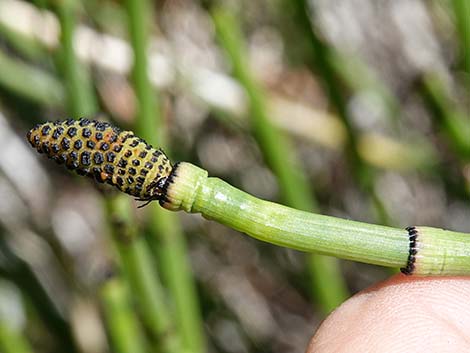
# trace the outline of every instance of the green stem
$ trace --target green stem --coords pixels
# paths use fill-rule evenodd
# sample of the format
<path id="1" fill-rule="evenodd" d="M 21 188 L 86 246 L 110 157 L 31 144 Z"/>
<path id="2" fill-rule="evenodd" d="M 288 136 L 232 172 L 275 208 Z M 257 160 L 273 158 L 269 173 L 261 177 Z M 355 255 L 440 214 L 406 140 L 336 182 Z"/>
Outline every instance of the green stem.
<path id="1" fill-rule="evenodd" d="M 127 0 L 125 4 L 128 16 L 128 21 L 129 33 L 134 56 L 132 75 L 135 93 L 138 99 L 138 117 L 135 128 L 140 133 L 144 131 L 149 143 L 154 144 L 166 145 L 163 120 L 159 110 L 157 93 L 153 88 L 148 77 L 148 44 L 147 46 L 149 27 L 153 19 L 151 15 L 152 9 L 148 0 Z"/>
<path id="2" fill-rule="evenodd" d="M 429 74 L 423 78 L 423 83 L 420 91 L 436 121 L 442 128 L 447 135 L 449 141 L 457 154 L 464 160 L 470 160 L 470 125 L 468 119 L 468 115 L 461 111 L 452 100 L 443 83 L 437 75 Z"/>
<path id="3" fill-rule="evenodd" d="M 423 77 L 419 91 L 422 96 L 429 111 L 434 120 L 436 131 L 442 131 L 444 139 L 448 141 L 449 145 L 459 158 L 462 170 L 467 162 L 470 161 L 470 125 L 468 121 L 468 111 L 467 115 L 452 99 L 443 81 L 435 74 L 429 73 Z M 470 193 L 470 188 L 466 179 L 460 172 L 454 175 L 447 170 L 447 166 L 441 162 L 440 173 L 448 188 L 454 193 L 467 202 Z"/>
<path id="4" fill-rule="evenodd" d="M 46 49 L 36 38 L 32 38 L 22 33 L 16 31 L 4 24 L 0 22 L 0 36 L 20 54 L 25 58 L 32 61 L 42 63 L 47 62 L 48 57 Z"/>
<path id="5" fill-rule="evenodd" d="M 243 86 L 248 96 L 250 108 L 250 117 L 253 133 L 263 154 L 264 158 L 277 177 L 283 199 L 287 205 L 300 209 L 313 211 L 318 209 L 318 205 L 314 197 L 313 192 L 288 140 L 274 125 L 268 115 L 268 108 L 264 92 L 250 71 L 246 51 L 236 18 L 223 9 L 219 8 L 213 12 L 213 18 L 220 41 L 227 53 L 233 65 L 234 74 Z M 308 266 L 312 278 L 313 292 L 325 312 L 329 312 L 342 303 L 348 295 L 337 261 L 333 259 L 328 259 L 317 255 L 309 257 Z"/>
<path id="6" fill-rule="evenodd" d="M 184 349 L 192 353 L 205 352 L 205 339 L 202 331 L 203 325 L 198 303 L 196 291 L 188 261 L 185 240 L 178 220 L 172 215 L 156 207 L 151 207 L 152 219 L 150 230 L 157 237 L 153 239 L 156 244 L 157 252 L 161 261 L 163 275 L 174 300 L 176 313 L 175 320 L 177 322 Z M 148 77 L 147 42 L 149 26 L 153 21 L 151 16 L 152 10 L 147 0 L 126 0 L 126 7 L 128 15 L 129 29 L 134 55 L 134 64 L 132 72 L 134 87 L 139 103 L 139 112 L 136 127 L 138 133 L 150 143 L 165 147 L 165 131 L 162 116 L 158 108 L 157 93 L 153 90 Z"/>
<path id="7" fill-rule="evenodd" d="M 134 314 L 129 300 L 130 295 L 126 287 L 118 278 L 113 278 L 104 283 L 101 289 L 101 295 L 104 313 L 107 323 L 108 331 L 114 348 L 116 353 L 146 353 L 142 331 Z"/>
<path id="8" fill-rule="evenodd" d="M 346 99 L 340 88 L 341 79 L 335 70 L 332 59 L 334 58 L 330 48 L 318 35 L 312 27 L 310 15 L 308 0 L 287 0 L 286 7 L 292 11 L 293 15 L 293 19 L 298 30 L 304 37 L 305 43 L 308 43 L 308 52 L 306 56 L 306 63 L 312 72 L 317 73 L 326 94 L 335 110 L 337 110 L 339 116 L 346 128 L 348 135 L 348 143 L 347 150 L 350 155 L 351 165 L 358 169 L 362 168 L 363 166 L 356 147 L 357 145 L 356 139 L 357 133 L 356 129 L 350 121 L 347 111 Z"/>
<path id="9" fill-rule="evenodd" d="M 173 215 L 160 209 L 157 205 L 152 205 L 152 219 L 150 225 L 150 231 L 157 236 L 154 240 L 154 246 L 162 265 L 162 274 L 171 294 L 172 299 L 174 303 L 175 319 L 183 342 L 183 346 L 185 351 L 197 353 L 206 351 L 206 344 L 203 330 L 204 326 L 202 317 L 199 306 L 198 297 L 188 257 L 188 253 L 185 239 L 178 219 Z"/>
<path id="10" fill-rule="evenodd" d="M 452 0 L 456 23 L 457 31 L 459 36 L 461 53 L 462 67 L 469 76 L 467 79 L 470 83 L 470 2 L 467 0 Z"/>
<path id="11" fill-rule="evenodd" d="M 74 49 L 74 40 L 76 9 L 79 4 L 74 0 L 64 0 L 57 3 L 56 10 L 61 28 L 61 35 L 60 39 L 61 45 L 61 63 L 60 67 L 65 78 L 69 107 L 69 111 L 76 117 L 86 114 L 94 114 L 97 110 L 97 106 L 92 85 L 85 67 L 82 66 L 77 59 Z"/>
<path id="12" fill-rule="evenodd" d="M 176 353 L 180 352 L 179 342 L 172 326 L 172 320 L 164 297 L 165 295 L 164 290 L 160 283 L 158 274 L 148 246 L 144 237 L 138 235 L 138 227 L 132 214 L 133 210 L 127 198 L 122 195 L 120 195 L 108 203 L 109 214 L 113 224 L 113 232 L 115 241 L 123 264 L 123 268 L 132 286 L 135 290 L 135 298 L 140 312 L 146 325 L 160 348 L 158 351 L 169 353 Z"/>
<path id="13" fill-rule="evenodd" d="M 12 91 L 16 94 L 27 98 L 37 103 L 50 107 L 61 105 L 64 99 L 63 88 L 61 82 L 52 76 L 39 69 L 8 57 L 8 56 L 0 50 L 0 85 Z"/>
<path id="14" fill-rule="evenodd" d="M 317 207 L 316 202 L 312 196 L 312 192 L 306 181 L 306 176 L 300 171 L 299 164 L 294 156 L 292 149 L 284 135 L 280 133 L 271 122 L 268 116 L 266 100 L 262 89 L 253 76 L 249 69 L 246 52 L 238 24 L 235 17 L 222 9 L 213 10 L 213 17 L 219 39 L 233 66 L 234 74 L 245 89 L 249 99 L 250 111 L 249 113 L 253 132 L 260 147 L 266 161 L 277 177 L 283 193 L 282 197 L 287 204 L 304 209 L 312 209 Z"/>
<path id="15" fill-rule="evenodd" d="M 231 186 L 218 178 L 207 178 L 207 171 L 188 163 L 179 163 L 174 169 L 167 185 L 165 199 L 161 202 L 164 207 L 171 210 L 182 210 L 193 213 L 201 213 L 205 218 L 216 221 L 261 240 L 294 249 L 334 256 L 341 258 L 389 267 L 401 267 L 406 274 L 427 275 L 470 275 L 470 235 L 428 227 L 412 227 L 405 230 L 353 221 L 305 212 L 256 198 Z"/>
<path id="16" fill-rule="evenodd" d="M 22 336 L 19 332 L 17 332 L 8 325 L 8 323 L 3 320 L 0 320 L 0 351 L 7 353 L 31 353 L 33 352 L 26 338 Z"/>
<path id="17" fill-rule="evenodd" d="M 358 130 L 351 121 L 347 109 L 347 97 L 343 90 L 343 86 L 344 81 L 340 72 L 337 71 L 334 64 L 335 56 L 333 51 L 323 40 L 314 29 L 314 25 L 311 14 L 308 0 L 283 0 L 285 12 L 290 14 L 289 20 L 293 20 L 293 27 L 300 37 L 298 39 L 301 44 L 305 44 L 307 51 L 305 54 L 306 63 L 311 71 L 317 74 L 324 91 L 331 103 L 332 107 L 336 110 L 346 129 L 348 139 L 345 147 L 350 167 L 353 172 L 353 175 L 361 187 L 371 196 L 370 200 L 381 222 L 388 224 L 392 222 L 382 201 L 377 195 L 373 183 L 374 170 L 370 169 L 362 158 L 359 152 Z"/>
<path id="18" fill-rule="evenodd" d="M 162 352 L 173 353 L 180 351 L 177 339 L 172 329 L 172 322 L 171 317 L 164 302 L 164 294 L 148 248 L 143 238 L 138 237 L 138 230 L 127 200 L 119 199 L 108 203 L 110 219 L 120 223 L 120 227 L 115 229 L 115 239 L 128 279 L 136 289 L 136 300 L 145 323 L 158 343 Z M 58 10 L 62 28 L 62 44 L 64 59 L 64 73 L 68 89 L 70 109 L 75 116 L 87 113 L 89 109 L 94 109 L 94 94 L 87 75 L 80 76 L 79 68 L 75 66 L 77 62 L 72 45 L 74 22 L 74 3 L 69 2 L 63 4 Z M 130 308 L 125 307 L 124 298 L 125 294 L 118 284 L 110 284 L 111 288 L 105 291 L 104 300 L 108 300 L 109 315 L 114 315 L 112 320 L 109 320 L 111 334 L 119 352 L 137 352 L 143 348 L 144 337 L 137 336 L 133 339 L 126 339 L 118 336 L 125 334 L 126 328 L 132 329 L 136 320 Z M 142 76 L 140 65 L 144 66 L 144 73 L 146 68 L 145 61 L 137 60 L 136 64 L 137 80 L 140 88 L 145 81 Z M 144 106 L 147 117 L 151 113 L 148 102 Z M 123 245 L 123 238 L 129 242 Z M 145 92 L 141 87 L 138 93 Z M 150 102 L 149 97 L 144 101 Z M 115 311 L 111 311 L 114 307 Z"/>
<path id="19" fill-rule="evenodd" d="M 56 9 L 61 27 L 61 67 L 67 88 L 68 110 L 75 117 L 96 112 L 95 95 L 88 75 L 80 65 L 77 60 L 73 46 L 73 41 L 75 25 L 76 6 L 79 5 L 73 0 L 66 0 L 57 4 Z M 116 278 L 108 281 L 102 286 L 101 297 L 107 322 L 107 327 L 113 345 L 117 353 L 145 353 L 145 339 L 141 332 L 137 318 L 130 303 L 130 296 L 125 284 L 120 279 Z M 129 259 L 131 255 L 120 248 L 125 268 L 131 281 L 136 285 L 139 304 L 150 304 L 149 308 L 141 306 L 144 319 L 153 333 L 159 334 L 166 330 L 160 315 L 150 318 L 150 314 L 155 314 L 155 307 L 158 303 L 158 294 L 156 287 L 157 277 L 145 278 L 151 282 L 144 286 L 140 285 L 142 280 L 152 269 L 151 265 L 147 263 L 145 256 Z M 129 247 L 133 252 L 143 253 L 142 246 L 132 241 Z M 151 295 L 155 296 L 152 300 L 148 300 Z M 124 232 L 130 229 L 125 227 Z M 129 221 L 129 215 L 125 221 Z"/>

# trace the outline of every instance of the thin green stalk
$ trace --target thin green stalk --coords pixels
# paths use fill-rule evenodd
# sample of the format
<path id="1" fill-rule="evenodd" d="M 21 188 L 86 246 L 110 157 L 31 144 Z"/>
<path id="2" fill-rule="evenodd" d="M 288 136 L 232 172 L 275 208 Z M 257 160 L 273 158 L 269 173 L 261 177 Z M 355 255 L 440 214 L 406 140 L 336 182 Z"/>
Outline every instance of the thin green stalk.
<path id="1" fill-rule="evenodd" d="M 117 353 L 143 353 L 147 352 L 142 334 L 142 330 L 134 314 L 130 301 L 130 294 L 124 283 L 117 278 L 113 278 L 106 281 L 103 285 L 100 293 L 103 305 L 103 309 L 107 324 L 108 331 L 112 341 L 113 351 Z"/>
<path id="2" fill-rule="evenodd" d="M 0 50 L 0 85 L 13 92 L 34 102 L 50 107 L 60 106 L 64 100 L 63 87 L 61 83 L 56 78 L 40 69 L 34 67 L 11 58 Z"/>
<path id="3" fill-rule="evenodd" d="M 442 81 L 435 75 L 429 74 L 423 78 L 423 83 L 420 91 L 432 114 L 438 124 L 446 133 L 449 141 L 457 154 L 464 160 L 470 160 L 470 125 L 468 116 L 465 112 L 460 110 L 451 99 Z"/>
<path id="4" fill-rule="evenodd" d="M 168 353 L 176 353 L 178 349 L 176 338 L 171 329 L 171 320 L 163 299 L 163 291 L 156 272 L 148 249 L 143 238 L 137 238 L 137 228 L 130 211 L 124 207 L 122 202 L 118 200 L 115 205 L 111 200 L 109 204 L 110 219 L 122 221 L 118 234 L 128 236 L 128 244 L 124 247 L 117 236 L 115 240 L 122 259 L 123 265 L 130 281 L 136 288 L 136 300 L 143 318 L 153 336 L 161 345 L 162 351 Z M 68 27 L 63 30 L 64 34 L 61 38 L 63 42 L 62 46 L 66 59 L 65 78 L 69 88 L 68 92 L 70 105 L 70 109 L 75 109 L 73 115 L 87 114 L 87 109 L 92 109 L 94 102 L 94 93 L 91 85 L 85 84 L 90 80 L 86 77 L 79 77 L 80 71 L 67 67 L 77 61 L 70 43 L 73 34 L 73 12 L 71 8 L 64 9 L 58 8 L 62 20 L 61 25 Z M 129 206 L 127 200 L 124 201 Z"/>
<path id="5" fill-rule="evenodd" d="M 138 234 L 138 227 L 132 214 L 133 210 L 128 199 L 120 195 L 108 203 L 108 212 L 113 224 L 113 235 L 123 264 L 123 268 L 126 273 L 130 283 L 135 291 L 135 299 L 137 303 L 144 321 L 159 348 L 155 351 L 167 353 L 180 353 L 179 341 L 173 326 L 172 320 L 166 303 L 164 290 L 160 283 L 158 274 L 147 243 L 144 237 Z"/>
<path id="6" fill-rule="evenodd" d="M 462 67 L 469 76 L 467 79 L 470 84 L 470 17 L 470 2 L 467 0 L 452 0 L 452 3 L 455 17 L 457 30 L 460 46 L 461 55 Z"/>
<path id="7" fill-rule="evenodd" d="M 164 126 L 158 103 L 157 93 L 153 88 L 148 77 L 148 47 L 147 43 L 149 34 L 149 28 L 154 19 L 151 14 L 153 10 L 147 0 L 138 0 L 136 1 L 128 0 L 125 2 L 128 18 L 129 33 L 134 56 L 134 60 L 132 70 L 132 76 L 135 92 L 138 99 L 138 117 L 135 125 L 136 131 L 143 132 L 150 128 L 152 130 L 147 133 L 150 143 L 157 142 L 165 147 L 166 144 Z"/>
<path id="8" fill-rule="evenodd" d="M 206 352 L 206 344 L 203 331 L 204 325 L 199 306 L 198 298 L 193 277 L 188 258 L 188 253 L 186 244 L 179 220 L 172 215 L 160 209 L 155 204 L 149 206 L 151 209 L 152 218 L 149 226 L 150 232 L 156 236 L 154 247 L 162 266 L 162 274 L 171 294 L 172 299 L 174 303 L 175 317 L 174 319 L 178 326 L 178 331 L 181 337 L 184 350 L 190 352 Z"/>
<path id="9" fill-rule="evenodd" d="M 360 156 L 358 140 L 359 133 L 351 121 L 347 109 L 346 99 L 342 85 L 344 81 L 339 72 L 335 71 L 334 56 L 329 46 L 322 40 L 314 29 L 311 21 L 309 3 L 307 0 L 283 0 L 282 2 L 285 12 L 290 14 L 289 21 L 300 37 L 298 38 L 300 45 L 305 45 L 306 49 L 305 58 L 306 64 L 312 72 L 316 73 L 332 106 L 337 112 L 347 131 L 348 141 L 345 147 L 350 167 L 357 182 L 364 189 L 371 195 L 370 199 L 379 219 L 383 223 L 388 224 L 392 223 L 389 215 L 383 203 L 376 193 L 373 183 L 374 177 L 374 171 L 369 168 Z"/>
<path id="10" fill-rule="evenodd" d="M 335 71 L 333 63 L 329 58 L 333 58 L 329 46 L 320 39 L 312 27 L 311 19 L 309 15 L 309 5 L 307 0 L 284 0 L 283 3 L 286 8 L 290 10 L 292 17 L 291 19 L 296 29 L 303 37 L 303 42 L 306 46 L 307 53 L 305 55 L 306 63 L 312 72 L 317 73 L 326 94 L 330 100 L 332 105 L 345 126 L 348 134 L 348 145 L 346 150 L 350 155 L 351 164 L 358 169 L 362 167 L 362 163 L 356 148 L 356 141 L 357 131 L 349 119 L 344 95 L 339 87 L 339 83 L 342 82 Z"/>
<path id="11" fill-rule="evenodd" d="M 36 39 L 28 36 L 12 29 L 4 24 L 0 22 L 0 35 L 2 38 L 4 40 L 19 53 L 26 58 L 32 61 L 43 62 L 47 60 L 47 53 L 44 46 Z"/>
<path id="12" fill-rule="evenodd" d="M 372 93 L 380 99 L 380 104 L 386 112 L 386 117 L 392 124 L 393 129 L 398 132 L 399 119 L 401 115 L 401 109 L 400 104 L 397 99 L 385 84 L 377 77 L 376 73 L 367 66 L 367 64 L 353 54 L 348 52 L 347 55 L 340 53 L 333 48 L 330 48 L 328 60 L 336 73 L 347 84 L 348 88 L 357 92 L 363 91 Z"/>
<path id="13" fill-rule="evenodd" d="M 347 55 L 341 54 L 331 48 L 329 60 L 337 73 L 351 90 L 372 94 L 374 98 L 379 99 L 379 103 L 384 111 L 384 115 L 397 138 L 392 138 L 373 131 L 360 132 L 357 140 L 358 153 L 362 160 L 370 166 L 374 166 L 383 169 L 389 169 L 401 171 L 408 170 L 422 170 L 429 171 L 435 166 L 437 151 L 424 135 L 420 135 L 418 131 L 410 131 L 404 136 L 400 127 L 400 118 L 403 114 L 400 104 L 397 99 L 389 89 L 364 62 L 351 53 Z M 381 200 L 377 200 L 375 205 L 382 205 Z M 377 193 L 370 196 L 377 197 Z"/>
<path id="14" fill-rule="evenodd" d="M 422 78 L 422 83 L 419 91 L 424 99 L 424 101 L 434 120 L 436 128 L 443 132 L 443 137 L 448 141 L 449 145 L 460 159 L 461 169 L 470 159 L 470 124 L 468 118 L 470 111 L 466 114 L 459 106 L 455 104 L 448 93 L 444 84 L 437 75 L 429 74 Z M 445 166 L 441 166 L 440 174 L 448 187 L 451 191 L 466 201 L 470 193 L 470 188 L 464 176 L 459 173 L 456 178 L 449 173 Z"/>
<path id="15" fill-rule="evenodd" d="M 206 351 L 203 331 L 203 324 L 199 308 L 196 291 L 188 261 L 185 239 L 178 221 L 175 217 L 151 205 L 152 219 L 150 226 L 151 232 L 156 236 L 157 252 L 161 260 L 163 275 L 174 301 L 176 313 L 175 317 L 182 341 L 183 347 L 187 351 L 195 353 Z M 151 10 L 148 0 L 126 0 L 126 7 L 128 15 L 129 29 L 134 55 L 134 64 L 132 72 L 134 86 L 139 105 L 139 112 L 136 127 L 141 136 L 151 143 L 155 142 L 165 147 L 165 130 L 162 117 L 158 108 L 156 93 L 151 86 L 148 77 L 147 52 L 148 27 L 152 21 Z"/>
<path id="16" fill-rule="evenodd" d="M 306 176 L 301 172 L 291 147 L 284 135 L 272 124 L 268 116 L 266 100 L 261 86 L 257 83 L 249 69 L 249 64 L 246 60 L 247 56 L 239 26 L 235 17 L 219 7 L 212 12 L 214 22 L 219 40 L 233 66 L 233 72 L 244 88 L 249 98 L 249 113 L 252 131 L 257 140 L 266 161 L 277 177 L 281 188 L 282 198 L 288 204 L 303 209 L 312 209 L 317 208 L 317 204 L 312 195 L 311 188 L 306 181 Z"/>
<path id="17" fill-rule="evenodd" d="M 60 52 L 60 67 L 65 78 L 67 93 L 69 110 L 73 116 L 77 117 L 83 114 L 87 115 L 96 113 L 97 109 L 97 105 L 91 81 L 85 67 L 77 60 L 74 47 L 75 20 L 77 13 L 77 8 L 80 4 L 75 0 L 62 0 L 57 3 L 55 8 L 57 13 L 60 25 L 61 31 L 60 41 L 61 45 Z"/>
<path id="18" fill-rule="evenodd" d="M 0 351 L 4 353 L 31 353 L 33 352 L 27 339 L 19 332 L 17 332 L 10 326 L 5 318 L 1 318 L 0 321 Z"/>
<path id="19" fill-rule="evenodd" d="M 277 177 L 283 200 L 289 205 L 299 209 L 312 211 L 317 210 L 318 206 L 306 176 L 301 169 L 287 138 L 277 129 L 268 117 L 268 110 L 265 96 L 262 88 L 256 81 L 249 69 L 249 64 L 246 59 L 246 54 L 241 33 L 235 17 L 231 15 L 226 11 L 219 8 L 213 12 L 213 17 L 220 42 L 226 51 L 233 65 L 234 74 L 243 86 L 249 98 L 250 112 L 249 112 L 253 133 L 258 143 L 266 161 Z M 323 310 L 329 312 L 338 306 L 348 295 L 337 260 L 316 255 L 309 257 L 309 268 L 312 279 L 313 292 Z"/>
<path id="20" fill-rule="evenodd" d="M 150 261 L 145 244 L 136 239 L 136 229 L 127 210 L 122 210 L 119 203 L 110 207 L 116 206 L 117 210 L 112 219 L 124 220 L 121 234 L 132 236 L 126 250 L 116 241 L 122 259 L 123 265 L 130 281 L 136 288 L 136 300 L 143 315 L 142 315 L 150 330 L 156 337 L 161 338 L 168 331 L 167 320 L 169 316 L 165 314 L 164 305 L 162 301 L 162 294 L 158 283 L 158 279 Z M 96 109 L 95 96 L 90 79 L 83 67 L 79 67 L 73 46 L 76 9 L 77 4 L 68 0 L 57 5 L 57 11 L 61 27 L 61 38 L 62 70 L 65 79 L 70 113 L 75 117 L 85 114 L 95 113 Z M 107 320 L 107 325 L 113 345 L 118 353 L 136 353 L 145 352 L 145 339 L 141 332 L 136 316 L 129 302 L 130 296 L 122 281 L 116 278 L 105 283 L 102 289 L 102 300 Z M 163 348 L 171 348 L 172 337 L 168 336 L 168 340 L 164 339 Z M 168 353 L 177 352 L 173 350 L 161 350 Z"/>

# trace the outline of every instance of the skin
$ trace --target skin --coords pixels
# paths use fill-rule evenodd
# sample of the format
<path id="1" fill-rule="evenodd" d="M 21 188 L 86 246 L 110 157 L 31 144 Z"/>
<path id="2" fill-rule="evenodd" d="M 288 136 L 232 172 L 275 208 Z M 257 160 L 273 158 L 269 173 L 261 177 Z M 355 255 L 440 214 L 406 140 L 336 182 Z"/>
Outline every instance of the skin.
<path id="1" fill-rule="evenodd" d="M 306 353 L 366 353 L 370 352 L 391 353 L 414 352 L 441 353 L 470 352 L 470 277 L 408 277 L 400 274 L 357 294 L 345 302 L 324 321 L 311 340 Z"/>

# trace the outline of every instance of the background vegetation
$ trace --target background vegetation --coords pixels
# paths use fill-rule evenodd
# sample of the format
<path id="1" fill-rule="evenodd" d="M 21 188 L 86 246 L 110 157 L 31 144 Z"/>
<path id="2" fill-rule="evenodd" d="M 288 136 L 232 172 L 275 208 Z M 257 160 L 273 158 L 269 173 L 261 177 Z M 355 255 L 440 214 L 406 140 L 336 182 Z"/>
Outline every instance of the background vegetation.
<path id="1" fill-rule="evenodd" d="M 384 269 L 296 252 L 261 243 L 195 215 L 171 214 L 154 205 L 136 210 L 137 203 L 111 189 L 74 176 L 29 149 L 24 135 L 34 123 L 68 117 L 98 117 L 136 131 L 155 146 L 163 146 L 174 161 L 190 161 L 254 195 L 299 208 L 347 218 L 402 227 L 419 224 L 470 231 L 470 3 L 466 0 L 427 1 L 411 0 L 378 1 L 370 0 L 151 1 L 0 0 L 0 351 L 5 353 L 42 352 L 124 353 L 157 352 L 302 352 L 321 319 L 350 295 L 391 274 Z"/>

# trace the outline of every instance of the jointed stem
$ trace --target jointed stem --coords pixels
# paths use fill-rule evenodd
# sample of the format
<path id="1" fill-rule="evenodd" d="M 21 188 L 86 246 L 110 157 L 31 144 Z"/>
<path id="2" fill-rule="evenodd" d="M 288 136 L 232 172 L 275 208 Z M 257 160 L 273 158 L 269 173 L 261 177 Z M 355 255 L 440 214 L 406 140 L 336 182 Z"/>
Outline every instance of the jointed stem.
<path id="1" fill-rule="evenodd" d="M 206 171 L 188 163 L 180 163 L 174 169 L 168 181 L 165 199 L 161 201 L 162 206 L 171 210 L 182 210 L 193 213 L 201 213 L 204 217 L 224 224 L 258 239 L 279 245 L 310 252 L 315 252 L 367 263 L 391 267 L 401 267 L 404 273 L 422 275 L 470 275 L 470 235 L 428 227 L 412 227 L 405 230 L 353 221 L 305 212 L 256 198 L 231 186 L 218 178 L 208 178 Z"/>

